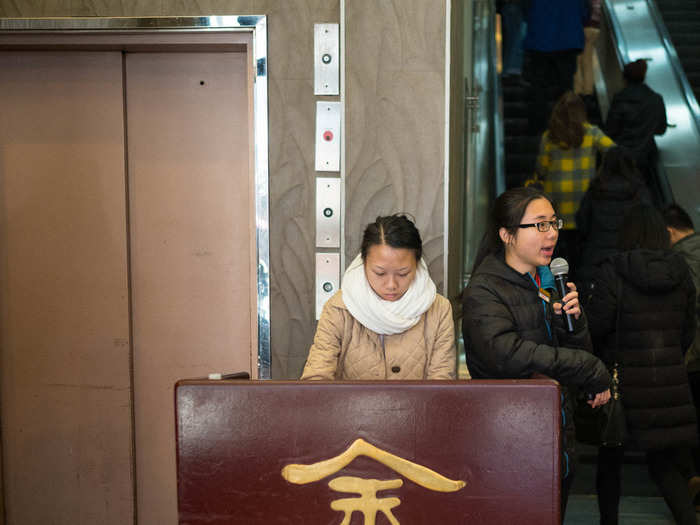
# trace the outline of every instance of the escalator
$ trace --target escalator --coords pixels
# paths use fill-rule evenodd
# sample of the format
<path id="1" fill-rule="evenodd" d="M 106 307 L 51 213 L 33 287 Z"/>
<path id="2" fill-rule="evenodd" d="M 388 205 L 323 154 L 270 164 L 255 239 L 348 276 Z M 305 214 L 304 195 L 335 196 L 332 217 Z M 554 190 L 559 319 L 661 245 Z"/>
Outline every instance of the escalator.
<path id="1" fill-rule="evenodd" d="M 625 63 L 644 58 L 648 64 L 646 83 L 663 96 L 667 109 L 668 131 L 655 139 L 659 148 L 659 204 L 675 202 L 687 210 L 696 224 L 700 225 L 700 111 L 696 97 L 700 94 L 700 0 L 604 0 L 601 33 L 594 62 L 597 104 L 588 118 L 596 124 L 605 120 L 613 95 L 623 87 L 622 70 Z M 471 64 L 466 73 L 469 78 L 467 98 L 476 101 L 466 129 L 464 208 L 464 284 L 468 279 L 468 271 L 483 230 L 490 201 L 507 187 L 519 186 L 532 174 L 540 138 L 529 133 L 527 116 L 528 88 L 522 81 L 500 82 L 496 70 L 494 1 L 472 3 L 474 21 L 464 30 L 473 36 Z"/>
<path id="2" fill-rule="evenodd" d="M 700 95 L 700 0 L 605 0 L 602 5 L 604 14 L 594 67 L 597 71 L 596 90 L 597 102 L 589 113 L 589 120 L 597 125 L 605 119 L 613 95 L 623 87 L 622 70 L 624 64 L 643 58 L 648 64 L 646 83 L 663 97 L 667 108 L 668 131 L 656 139 L 659 150 L 658 180 L 651 189 L 659 206 L 674 201 L 688 211 L 696 224 L 700 224 L 700 113 L 697 100 Z M 539 136 L 533 137 L 528 133 L 527 116 L 528 91 L 521 81 L 515 82 L 503 81 L 502 91 L 504 114 L 505 156 L 505 178 L 507 187 L 518 187 L 532 174 L 539 143 Z"/>
<path id="3" fill-rule="evenodd" d="M 504 122 L 505 175 L 506 186 L 510 188 L 522 186 L 526 179 L 532 176 L 538 151 L 540 139 L 539 135 L 534 136 L 530 134 L 528 123 L 528 87 L 520 77 L 502 80 L 502 87 Z"/>
<path id="4" fill-rule="evenodd" d="M 646 84 L 663 97 L 666 107 L 668 128 L 665 134 L 655 138 L 659 149 L 658 185 L 661 195 L 660 204 L 676 202 L 688 212 L 696 224 L 700 224 L 700 114 L 696 94 L 700 94 L 700 15 L 698 0 L 604 0 L 603 5 L 603 25 L 597 53 L 598 67 L 596 89 L 603 116 L 607 113 L 612 96 L 622 87 L 621 71 L 624 64 L 640 59 L 647 60 Z"/>
<path id="5" fill-rule="evenodd" d="M 700 98 L 700 3 L 696 0 L 655 0 L 677 53 L 684 71 L 696 98 Z"/>

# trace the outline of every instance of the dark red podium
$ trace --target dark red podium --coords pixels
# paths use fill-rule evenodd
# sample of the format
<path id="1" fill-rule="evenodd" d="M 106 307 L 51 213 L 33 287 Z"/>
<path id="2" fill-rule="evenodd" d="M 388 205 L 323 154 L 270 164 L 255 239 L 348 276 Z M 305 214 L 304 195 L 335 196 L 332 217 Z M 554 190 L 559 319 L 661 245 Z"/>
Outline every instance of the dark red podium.
<path id="1" fill-rule="evenodd" d="M 367 382 L 180 381 L 176 386 L 176 406 L 179 524 L 429 524 L 560 524 L 560 389 L 554 381 L 539 381 Z"/>

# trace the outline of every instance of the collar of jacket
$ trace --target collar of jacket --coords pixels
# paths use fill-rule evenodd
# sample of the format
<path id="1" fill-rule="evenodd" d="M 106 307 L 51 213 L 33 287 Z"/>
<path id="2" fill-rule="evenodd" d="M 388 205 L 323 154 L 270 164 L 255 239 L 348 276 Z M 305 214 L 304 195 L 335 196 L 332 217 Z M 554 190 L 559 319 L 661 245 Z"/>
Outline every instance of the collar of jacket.
<path id="1" fill-rule="evenodd" d="M 676 242 L 673 248 L 682 252 L 696 252 L 700 251 L 700 233 L 695 232 L 687 236 Z"/>
<path id="2" fill-rule="evenodd" d="M 494 275 L 520 286 L 530 289 L 534 286 L 531 276 L 527 273 L 521 273 L 509 266 L 506 262 L 503 254 L 491 254 L 484 259 L 475 272 L 475 276 L 480 274 L 489 275 Z M 540 278 L 542 288 L 547 289 L 555 289 L 555 283 L 553 275 L 548 266 L 540 266 L 536 268 Z"/>
<path id="3" fill-rule="evenodd" d="M 548 266 L 537 266 L 537 272 L 540 278 L 541 286 L 544 289 L 555 289 L 555 280 L 553 274 Z"/>

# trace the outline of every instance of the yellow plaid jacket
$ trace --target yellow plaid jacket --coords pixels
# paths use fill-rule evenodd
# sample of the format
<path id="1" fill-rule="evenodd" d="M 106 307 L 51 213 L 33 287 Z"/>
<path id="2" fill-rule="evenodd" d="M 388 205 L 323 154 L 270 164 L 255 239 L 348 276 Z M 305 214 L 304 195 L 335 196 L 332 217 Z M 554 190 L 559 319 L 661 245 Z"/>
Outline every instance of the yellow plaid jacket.
<path id="1" fill-rule="evenodd" d="M 541 140 L 539 152 L 536 163 L 534 178 L 525 184 L 540 183 L 545 191 L 555 203 L 558 215 L 564 222 L 563 229 L 575 229 L 575 214 L 592 178 L 596 175 L 596 152 L 604 152 L 614 146 L 614 142 L 597 127 L 584 122 L 584 138 L 580 147 L 564 149 L 561 144 L 552 143 L 549 138 L 549 131 L 545 131 Z"/>

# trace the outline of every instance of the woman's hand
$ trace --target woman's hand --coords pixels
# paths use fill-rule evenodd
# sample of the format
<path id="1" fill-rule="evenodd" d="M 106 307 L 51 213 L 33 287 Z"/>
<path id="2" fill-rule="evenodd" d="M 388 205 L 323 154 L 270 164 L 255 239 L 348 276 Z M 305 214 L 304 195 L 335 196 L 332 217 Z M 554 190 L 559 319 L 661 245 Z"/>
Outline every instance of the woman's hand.
<path id="1" fill-rule="evenodd" d="M 575 284 L 572 281 L 566 284 L 571 291 L 562 298 L 564 304 L 563 309 L 564 313 L 572 315 L 578 320 L 581 314 L 581 309 Z M 560 315 L 562 314 L 562 304 L 558 302 L 552 305 L 554 310 L 555 314 Z"/>
<path id="2" fill-rule="evenodd" d="M 596 394 L 594 398 L 587 401 L 587 402 L 592 408 L 596 408 L 605 404 L 610 400 L 611 396 L 610 389 L 608 389 L 600 393 Z"/>

